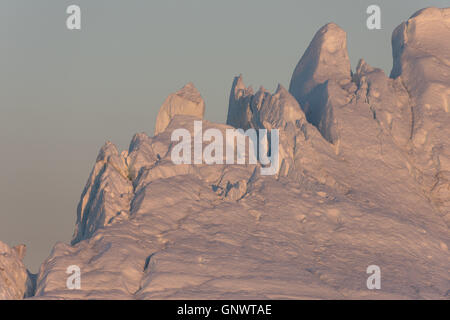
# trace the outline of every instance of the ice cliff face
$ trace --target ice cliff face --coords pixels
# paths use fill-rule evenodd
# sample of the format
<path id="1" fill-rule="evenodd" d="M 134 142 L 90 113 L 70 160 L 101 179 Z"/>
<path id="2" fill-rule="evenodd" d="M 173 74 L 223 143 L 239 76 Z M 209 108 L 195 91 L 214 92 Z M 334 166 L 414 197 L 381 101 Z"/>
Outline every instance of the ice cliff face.
<path id="1" fill-rule="evenodd" d="M 450 34 L 450 9 L 427 8 L 418 12 L 405 22 L 395 29 L 392 37 L 394 64 L 391 76 L 403 85 L 408 94 L 412 120 L 409 150 L 412 154 L 415 166 L 413 174 L 422 186 L 439 212 L 449 224 L 450 220 L 450 138 L 449 114 L 450 91 L 450 42 L 447 38 Z"/>
<path id="2" fill-rule="evenodd" d="M 256 92 L 245 86 L 242 77 L 236 77 L 232 85 L 226 126 L 203 120 L 204 102 L 192 83 L 167 98 L 158 114 L 154 138 L 142 133 L 134 135 L 128 151 L 120 153 L 112 143 L 107 143 L 101 150 L 81 197 L 72 245 L 58 243 L 41 267 L 37 281 L 35 299 L 64 298 L 111 298 L 134 299 L 177 298 L 427 298 L 449 299 L 449 282 L 450 173 L 448 95 L 450 84 L 449 69 L 450 9 L 429 8 L 417 13 L 395 30 L 393 36 L 394 67 L 391 76 L 361 60 L 354 72 L 350 69 L 345 32 L 334 24 L 328 24 L 318 31 L 293 73 L 289 91 L 280 86 L 273 94 L 262 88 Z M 280 169 L 276 176 L 260 176 L 259 164 L 235 165 L 174 165 L 170 157 L 174 144 L 171 140 L 173 130 L 184 127 L 193 134 L 195 120 L 202 121 L 203 129 L 214 128 L 223 133 L 229 128 L 280 130 Z M 382 273 L 382 290 L 368 290 L 366 268 L 374 264 L 380 266 Z M 75 264 L 81 268 L 81 290 L 68 290 L 66 268 Z"/>

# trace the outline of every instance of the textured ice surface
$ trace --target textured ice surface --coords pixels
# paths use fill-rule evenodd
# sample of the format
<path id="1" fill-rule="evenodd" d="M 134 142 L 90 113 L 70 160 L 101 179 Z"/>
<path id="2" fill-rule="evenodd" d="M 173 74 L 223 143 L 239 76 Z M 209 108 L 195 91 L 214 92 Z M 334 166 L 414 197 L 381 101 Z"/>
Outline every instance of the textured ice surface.
<path id="1" fill-rule="evenodd" d="M 113 144 L 107 143 L 101 150 L 80 201 L 75 234 L 71 245 L 58 243 L 41 267 L 37 281 L 36 299 L 98 298 L 131 299 L 184 298 L 260 298 L 310 298 L 331 299 L 426 298 L 449 299 L 450 279 L 449 229 L 450 221 L 450 115 L 448 108 L 450 82 L 449 69 L 450 9 L 429 8 L 419 12 L 395 30 L 393 36 L 394 67 L 391 76 L 361 60 L 356 70 L 351 73 L 344 31 L 334 24 L 328 24 L 319 30 L 294 71 L 289 92 L 280 86 L 273 94 L 262 88 L 256 92 L 245 86 L 242 77 L 235 77 L 231 90 L 227 124 L 216 124 L 203 120 L 203 129 L 216 128 L 223 132 L 228 128 L 280 129 L 280 170 L 276 176 L 260 176 L 258 165 L 174 165 L 169 157 L 174 144 L 169 139 L 174 128 L 186 128 L 193 134 L 193 121 L 203 118 L 204 102 L 192 84 L 169 96 L 158 114 L 154 138 L 142 133 L 135 135 L 128 151 L 120 153 Z M 81 270 L 81 290 L 68 290 L 66 268 L 77 264 Z M 368 265 L 378 265 L 381 269 L 381 290 L 367 290 Z"/>
<path id="2" fill-rule="evenodd" d="M 12 248 L 0 241 L 0 300 L 22 299 L 27 292 L 28 280 L 28 273 L 22 261 L 26 249 L 24 245 L 17 246 Z"/>

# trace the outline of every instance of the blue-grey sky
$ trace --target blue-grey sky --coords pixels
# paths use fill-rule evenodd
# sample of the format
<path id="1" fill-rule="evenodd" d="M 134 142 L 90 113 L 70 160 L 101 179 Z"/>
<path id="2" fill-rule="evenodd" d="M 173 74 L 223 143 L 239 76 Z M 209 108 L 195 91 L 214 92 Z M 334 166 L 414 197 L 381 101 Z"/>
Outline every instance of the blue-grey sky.
<path id="1" fill-rule="evenodd" d="M 1 152 L 0 179 L 0 239 L 10 245 L 25 243 L 28 248 L 25 262 L 35 273 L 57 240 L 68 242 L 72 236 L 76 215 L 76 206 L 99 149 L 107 139 L 126 149 L 134 133 L 144 131 L 152 135 L 157 111 L 167 95 L 192 80 L 206 101 L 206 118 L 218 122 L 225 122 L 230 87 L 234 76 L 243 73 L 245 84 L 274 90 L 279 82 L 288 88 L 292 71 L 317 30 L 327 22 L 335 22 L 347 31 L 349 52 L 353 69 L 361 56 L 370 64 L 389 72 L 392 65 L 390 38 L 393 29 L 419 9 L 430 6 L 444 7 L 449 5 L 449 0 L 315 0 L 311 1 L 289 0 L 90 0 L 1 0 L 0 5 L 0 148 Z M 82 12 L 82 30 L 69 32 L 66 27 L 66 8 L 72 4 L 80 5 Z M 381 8 L 382 30 L 369 31 L 366 27 L 366 7 L 377 3 Z"/>

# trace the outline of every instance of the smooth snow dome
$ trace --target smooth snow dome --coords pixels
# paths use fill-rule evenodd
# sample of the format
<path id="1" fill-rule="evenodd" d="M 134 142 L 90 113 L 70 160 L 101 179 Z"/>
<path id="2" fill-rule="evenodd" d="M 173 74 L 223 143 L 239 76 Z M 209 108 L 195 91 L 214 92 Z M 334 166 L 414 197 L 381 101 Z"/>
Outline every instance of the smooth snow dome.
<path id="1" fill-rule="evenodd" d="M 205 102 L 205 119 L 225 124 L 232 78 L 242 73 L 246 84 L 262 85 L 273 93 L 279 83 L 289 89 L 292 72 L 318 30 L 327 23 L 334 22 L 347 33 L 347 49 L 354 72 L 360 58 L 364 58 L 370 66 L 381 68 L 388 75 L 392 67 L 391 36 L 393 29 L 419 9 L 430 6 L 443 7 L 449 4 L 447 0 L 377 0 L 382 10 L 382 30 L 369 31 L 366 27 L 366 9 L 373 1 L 334 0 L 312 1 L 232 0 L 228 1 L 186 0 L 158 1 L 78 0 L 82 13 L 82 30 L 69 32 L 65 27 L 66 9 L 74 1 L 41 1 L 5 0 L 0 3 L 0 144 L 2 152 L 0 175 L 0 240 L 12 247 L 22 243 L 28 245 L 24 262 L 26 266 L 36 273 L 56 241 L 69 242 L 75 226 L 77 204 L 98 150 L 109 139 L 122 150 L 127 148 L 130 139 L 137 131 L 153 134 L 159 109 L 167 97 L 192 80 Z M 407 130 L 393 120 L 394 129 L 402 133 Z M 448 108 L 448 100 L 440 97 L 441 108 Z M 425 136 L 423 130 L 417 133 L 417 140 Z"/>

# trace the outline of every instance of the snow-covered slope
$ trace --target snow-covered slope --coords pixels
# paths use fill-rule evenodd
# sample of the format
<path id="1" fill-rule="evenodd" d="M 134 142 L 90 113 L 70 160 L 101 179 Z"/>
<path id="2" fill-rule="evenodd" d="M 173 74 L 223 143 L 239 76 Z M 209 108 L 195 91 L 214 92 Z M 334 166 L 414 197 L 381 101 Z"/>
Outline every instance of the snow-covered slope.
<path id="1" fill-rule="evenodd" d="M 429 8 L 417 13 L 395 30 L 393 36 L 394 66 L 391 77 L 361 60 L 356 70 L 351 73 L 344 31 L 334 24 L 328 24 L 319 30 L 294 71 L 289 91 L 280 86 L 273 94 L 262 88 L 256 92 L 246 87 L 241 76 L 234 79 L 230 95 L 227 124 L 216 124 L 203 120 L 204 102 L 192 83 L 169 96 L 159 112 L 154 138 L 140 132 L 133 138 L 128 151 L 120 152 L 110 141 L 101 149 L 80 200 L 75 233 L 71 244 L 58 243 L 41 267 L 37 281 L 35 299 L 91 298 L 149 299 L 164 298 L 323 298 L 426 298 L 449 299 L 450 279 L 449 227 L 450 223 L 450 114 L 446 106 L 450 84 L 449 69 L 450 9 Z M 171 160 L 171 132 L 183 127 L 194 135 L 194 121 L 202 121 L 204 131 L 212 127 L 223 133 L 230 128 L 280 129 L 280 170 L 276 176 L 261 176 L 259 164 L 238 165 L 174 164 Z M 379 265 L 382 273 L 382 290 L 367 290 L 368 265 Z M 67 267 L 78 265 L 81 271 L 81 290 L 70 290 L 66 287 Z"/>

